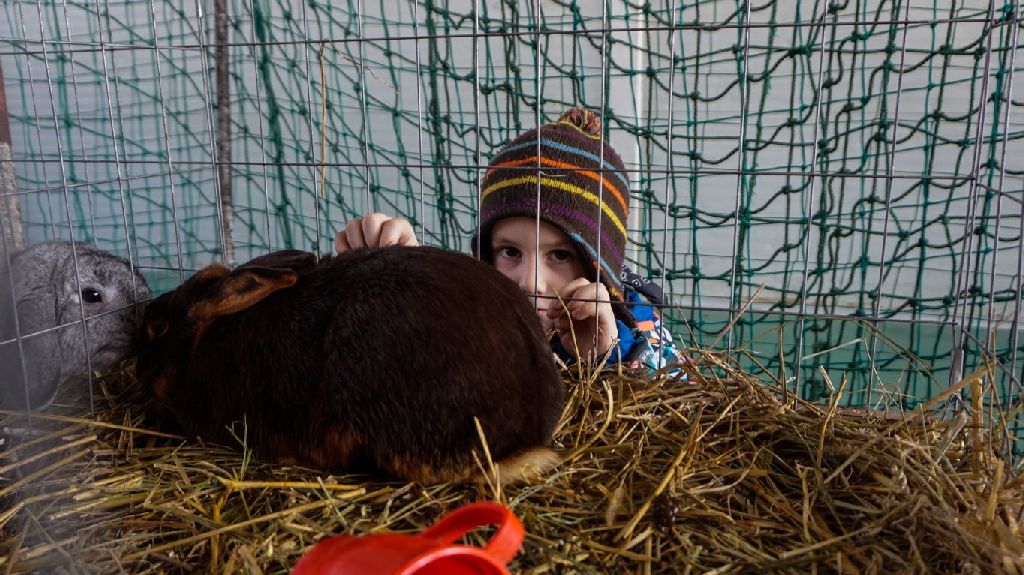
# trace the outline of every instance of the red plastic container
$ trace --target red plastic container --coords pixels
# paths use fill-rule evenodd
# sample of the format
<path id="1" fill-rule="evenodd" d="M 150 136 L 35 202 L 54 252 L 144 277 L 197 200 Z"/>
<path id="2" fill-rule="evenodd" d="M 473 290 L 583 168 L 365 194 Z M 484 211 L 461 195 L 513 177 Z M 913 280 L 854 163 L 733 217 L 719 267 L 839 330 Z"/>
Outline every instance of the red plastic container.
<path id="1" fill-rule="evenodd" d="M 516 516 L 505 506 L 491 502 L 477 502 L 458 508 L 418 535 L 387 534 L 360 536 L 339 535 L 322 541 L 309 550 L 293 569 L 292 575 L 510 575 L 506 565 L 520 549 L 524 534 L 524 528 Z M 484 525 L 499 525 L 498 530 L 484 548 L 452 544 L 459 538 L 475 528 Z"/>

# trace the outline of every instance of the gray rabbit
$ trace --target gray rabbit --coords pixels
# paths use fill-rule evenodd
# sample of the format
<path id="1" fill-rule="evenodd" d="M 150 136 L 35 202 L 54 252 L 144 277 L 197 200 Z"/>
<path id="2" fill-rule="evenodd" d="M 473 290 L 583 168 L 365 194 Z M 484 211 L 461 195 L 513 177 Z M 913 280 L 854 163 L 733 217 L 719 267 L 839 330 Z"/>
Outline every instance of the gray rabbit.
<path id="1" fill-rule="evenodd" d="M 0 407 L 11 409 L 34 409 L 49 405 L 62 382 L 86 379 L 91 371 L 101 371 L 114 366 L 132 352 L 138 317 L 134 304 L 149 301 L 151 294 L 144 278 L 133 269 L 127 260 L 88 244 L 60 241 L 36 244 L 11 255 L 11 269 L 7 270 L 7 259 L 0 255 L 0 318 Z M 22 335 L 20 346 L 17 337 L 19 330 Z M 82 325 L 82 310 L 87 321 Z M 76 255 L 78 276 L 76 281 Z"/>

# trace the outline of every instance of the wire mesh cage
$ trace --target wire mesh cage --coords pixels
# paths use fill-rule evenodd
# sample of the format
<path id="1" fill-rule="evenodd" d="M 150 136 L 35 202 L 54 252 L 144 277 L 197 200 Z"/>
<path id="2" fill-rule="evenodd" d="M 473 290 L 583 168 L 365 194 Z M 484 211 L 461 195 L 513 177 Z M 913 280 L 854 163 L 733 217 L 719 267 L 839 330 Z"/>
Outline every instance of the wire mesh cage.
<path id="1" fill-rule="evenodd" d="M 986 0 L 675 0 L 474 0 L 304 0 L 0 0 L 0 521 L 0 567 L 9 572 L 288 572 L 306 548 L 328 534 L 418 530 L 465 500 L 506 498 L 531 533 L 512 569 L 524 572 L 972 572 L 1021 571 L 1024 346 L 1021 337 L 1024 196 L 1022 104 L 1014 95 L 1021 3 Z M 606 371 L 574 383 L 553 441 L 563 462 L 544 479 L 516 491 L 452 484 L 423 486 L 253 459 L 244 421 L 228 448 L 174 434 L 146 405 L 124 400 L 141 387 L 130 365 L 109 370 L 105 325 L 124 330 L 141 310 L 131 302 L 167 292 L 212 261 L 234 266 L 273 249 L 295 248 L 326 255 L 343 224 L 372 210 L 408 219 L 420 243 L 468 253 L 480 234 L 484 180 L 503 145 L 579 105 L 600 118 L 599 140 L 614 147 L 626 167 L 628 216 L 612 222 L 627 234 L 624 262 L 665 289 L 666 328 L 695 361 L 684 367 L 699 385 L 682 385 L 671 376 Z M 86 280 L 96 255 L 121 270 L 114 306 L 95 313 L 90 303 L 112 295 Z M 29 267 L 72 295 L 68 301 L 26 298 L 16 266 Z M 71 398 L 35 392 L 29 377 L 63 378 L 66 369 L 84 375 L 65 386 Z"/>
<path id="2" fill-rule="evenodd" d="M 806 399 L 832 396 L 824 372 L 849 381 L 842 405 L 911 408 L 989 361 L 998 361 L 995 398 L 1004 406 L 1020 404 L 1023 174 L 1011 161 L 1022 153 L 1021 103 L 1013 93 L 1020 22 L 1019 4 L 989 1 L 643 2 L 496 1 L 408 2 L 247 0 L 204 2 L 26 1 L 0 1 L 0 128 L 5 251 L 53 238 L 84 241 L 129 259 L 159 294 L 211 260 L 232 264 L 277 247 L 330 252 L 332 235 L 347 220 L 372 210 L 404 216 L 424 243 L 466 252 L 478 221 L 479 183 L 495 150 L 521 132 L 551 121 L 569 106 L 585 106 L 601 115 L 604 138 L 622 155 L 630 180 L 627 262 L 666 288 L 668 327 L 688 344 L 743 350 L 747 368 L 779 378 Z"/>

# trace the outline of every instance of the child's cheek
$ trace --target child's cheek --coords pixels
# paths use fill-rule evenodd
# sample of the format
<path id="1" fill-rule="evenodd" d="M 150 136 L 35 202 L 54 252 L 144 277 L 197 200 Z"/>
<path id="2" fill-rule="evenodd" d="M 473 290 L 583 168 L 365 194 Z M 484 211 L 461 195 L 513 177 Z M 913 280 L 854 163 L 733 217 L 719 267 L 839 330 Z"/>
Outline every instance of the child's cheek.
<path id="1" fill-rule="evenodd" d="M 515 271 L 515 267 L 508 262 L 506 257 L 501 256 L 495 256 L 493 264 L 496 269 L 503 275 L 513 281 L 518 282 Z"/>

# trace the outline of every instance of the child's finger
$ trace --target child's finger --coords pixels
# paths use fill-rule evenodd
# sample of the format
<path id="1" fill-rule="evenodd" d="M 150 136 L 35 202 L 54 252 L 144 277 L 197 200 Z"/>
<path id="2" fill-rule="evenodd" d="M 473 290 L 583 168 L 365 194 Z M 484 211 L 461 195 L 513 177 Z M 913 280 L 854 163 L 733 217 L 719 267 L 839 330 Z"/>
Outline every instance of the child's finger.
<path id="1" fill-rule="evenodd" d="M 547 309 L 546 314 L 549 319 L 553 319 L 558 318 L 564 316 L 566 312 L 561 302 L 556 301 Z"/>
<path id="2" fill-rule="evenodd" d="M 567 317 L 563 316 L 554 320 L 552 323 L 552 326 L 561 333 L 569 331 L 571 327 L 571 320 Z"/>
<path id="3" fill-rule="evenodd" d="M 358 249 L 366 246 L 362 230 L 362 219 L 356 219 L 346 223 L 345 233 L 347 237 L 347 242 L 350 249 Z"/>
<path id="4" fill-rule="evenodd" d="M 384 222 L 389 219 L 386 215 L 379 213 L 369 213 L 362 218 L 362 224 L 361 229 L 364 242 L 367 247 L 381 247 L 380 241 L 381 229 Z"/>
<path id="5" fill-rule="evenodd" d="M 549 317 L 552 318 L 562 314 L 568 314 L 573 317 L 573 311 L 578 308 L 576 299 L 582 297 L 580 289 L 586 286 L 590 283 L 586 278 L 578 278 L 573 280 L 561 288 L 557 293 L 557 298 L 549 308 Z M 557 310 L 557 312 L 551 310 Z"/>
<path id="6" fill-rule="evenodd" d="M 569 308 L 573 318 L 579 320 L 586 319 L 600 314 L 603 307 L 610 305 L 610 300 L 606 288 L 601 284 L 591 284 L 576 291 L 573 296 L 577 300 L 572 302 Z"/>
<path id="7" fill-rule="evenodd" d="M 592 302 L 580 301 L 574 301 L 567 305 L 570 317 L 575 320 L 583 320 L 594 315 L 596 305 Z M 584 297 L 583 294 L 579 294 L 575 297 Z"/>
<path id="8" fill-rule="evenodd" d="M 343 252 L 351 249 L 345 232 L 344 230 L 336 233 L 334 241 L 335 252 L 339 254 Z"/>
<path id="9" fill-rule="evenodd" d="M 574 280 L 555 293 L 557 294 L 549 300 L 548 313 L 548 318 L 553 318 L 565 314 L 567 309 L 570 309 L 570 305 L 573 303 L 572 299 L 578 286 L 578 280 Z"/>
<path id="10" fill-rule="evenodd" d="M 559 294 L 566 302 L 568 304 L 572 298 L 580 297 L 575 293 L 582 288 L 592 284 L 586 277 L 581 277 L 573 280 L 568 283 L 559 290 Z"/>
<path id="11" fill-rule="evenodd" d="M 396 218 L 392 218 L 384 222 L 381 227 L 378 245 L 382 247 L 390 245 L 411 246 L 417 246 L 418 244 L 414 231 L 408 221 Z"/>

